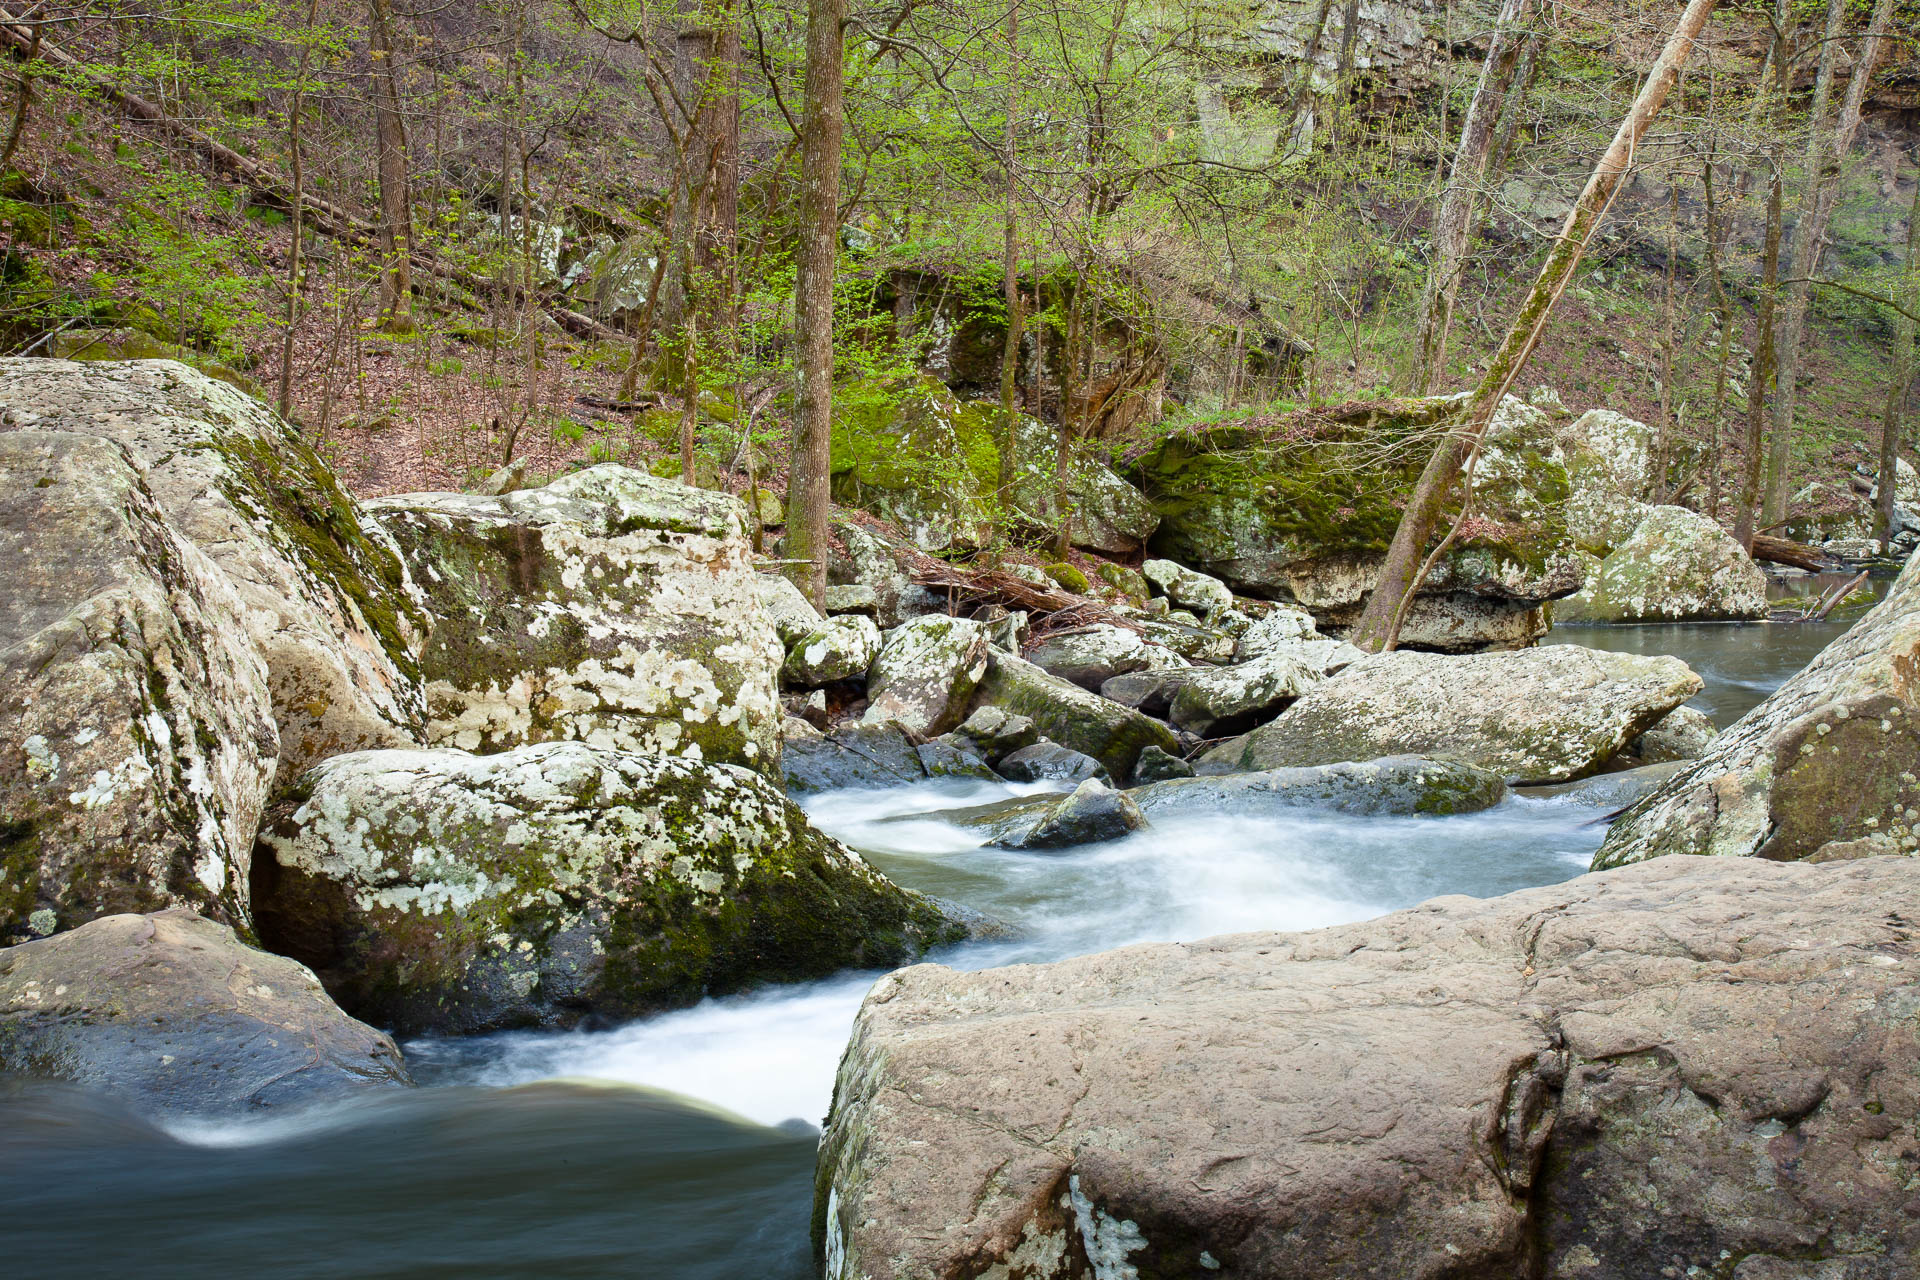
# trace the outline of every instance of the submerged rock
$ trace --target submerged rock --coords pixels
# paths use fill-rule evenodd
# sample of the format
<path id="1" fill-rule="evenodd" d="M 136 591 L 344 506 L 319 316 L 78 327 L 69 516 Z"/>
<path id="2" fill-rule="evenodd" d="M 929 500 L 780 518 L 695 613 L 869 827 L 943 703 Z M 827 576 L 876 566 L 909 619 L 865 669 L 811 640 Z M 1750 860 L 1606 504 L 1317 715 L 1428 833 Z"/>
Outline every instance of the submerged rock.
<path id="1" fill-rule="evenodd" d="M 51 934 L 103 915 L 188 904 L 228 923 L 246 925 L 252 836 L 276 772 L 279 744 L 265 666 L 241 622 L 245 607 L 224 574 L 167 520 L 129 449 L 113 440 L 66 431 L 0 431 L 0 902 L 0 940 Z"/>
<path id="2" fill-rule="evenodd" d="M 568 475 L 543 488 L 490 497 L 445 493 L 399 495 L 364 504 L 396 536 L 426 593 L 435 622 L 422 663 L 428 686 L 430 740 L 437 745 L 487 753 L 541 741 L 576 739 L 606 748 L 745 765 L 768 774 L 779 769 L 777 678 L 783 654 L 772 623 L 762 609 L 740 502 L 731 495 L 689 487 L 618 466 L 601 465 Z"/>
<path id="3" fill-rule="evenodd" d="M 1030 719 L 1042 735 L 1060 745 L 1096 758 L 1113 778 L 1129 778 L 1140 751 L 1150 743 L 1170 752 L 1179 750 L 1176 737 L 1167 725 L 1049 674 L 1030 663 L 1001 651 L 991 651 L 986 674 L 973 698 L 973 709 L 991 706 Z"/>
<path id="4" fill-rule="evenodd" d="M 1599 869 L 1675 853 L 1744 856 L 1781 860 L 1920 851 L 1920 813 L 1915 806 L 1916 777 L 1920 777 L 1920 692 L 1913 677 L 1920 664 L 1920 558 L 1910 561 L 1881 603 L 1739 721 L 1720 733 L 1698 759 L 1616 821 L 1593 862 Z"/>
<path id="5" fill-rule="evenodd" d="M 844 967 L 894 966 L 961 934 L 926 898 L 895 886 L 848 849 L 811 827 L 801 812 L 756 774 L 738 768 L 599 750 L 580 743 L 548 743 L 481 757 L 446 750 L 357 753 L 325 761 L 269 816 L 256 862 L 256 917 L 264 941 L 312 966 L 348 1011 L 409 1032 L 571 1025 L 588 1014 L 631 1017 L 759 983 L 821 977 Z"/>
<path id="6" fill-rule="evenodd" d="M 1767 617 L 1766 576 L 1736 540 L 1713 520 L 1678 506 L 1651 507 L 1643 520 L 1601 563 L 1580 592 L 1555 606 L 1556 619 L 1627 622 L 1753 619 Z"/>
<path id="7" fill-rule="evenodd" d="M 180 907 L 147 915 L 105 916 L 57 937 L 0 950 L 0 1070 L 94 1087 L 149 1113 L 218 1117 L 325 1102 L 411 1083 L 395 1044 L 387 1035 L 340 1012 L 311 972 L 294 960 L 245 947 L 229 929 Z"/>
<path id="8" fill-rule="evenodd" d="M 966 619 L 935 615 L 917 618 L 887 633 L 868 674 L 868 706 L 864 719 L 870 723 L 899 722 L 917 734 L 937 734 L 957 725 L 965 714 L 968 702 L 986 673 L 991 644 L 985 625 Z"/>
<path id="9" fill-rule="evenodd" d="M 163 517 L 222 571 L 240 602 L 237 631 L 256 646 L 265 661 L 285 782 L 322 757 L 343 751 L 419 744 L 426 723 L 417 657 L 428 624 L 392 540 L 362 517 L 331 471 L 299 433 L 258 400 L 171 359 L 91 363 L 0 358 L 0 429 L 76 433 L 114 441 L 126 448 Z"/>
<path id="10" fill-rule="evenodd" d="M 1920 951 L 1904 921 L 1920 897 L 1920 861 L 1888 858 L 1825 868 L 1697 858 L 1670 860 L 1485 901 L 1454 896 L 1368 922 L 1305 933 L 1254 933 L 968 973 L 925 964 L 884 977 L 867 996 L 841 1064 L 816 1178 L 816 1241 L 829 1280 L 955 1280 L 969 1276 L 1255 1276 L 1355 1280 L 1423 1276 L 1843 1276 L 1890 1280 L 1920 1267 L 1920 1219 L 1911 1212 L 1916 1155 L 1909 1121 L 1920 1109 L 1920 1026 L 1912 1017 Z"/>
<path id="11" fill-rule="evenodd" d="M 1631 741 L 1701 689 L 1700 679 L 1677 658 L 1639 656 L 1560 645 L 1514 652 L 1455 656 L 1401 650 L 1368 658 L 1318 686 L 1276 720 L 1250 731 L 1231 763 L 1246 771 L 1413 754 L 1470 763 L 1519 783 L 1569 780 L 1596 771 Z"/>
<path id="12" fill-rule="evenodd" d="M 1377 760 L 1210 776 L 1180 777 L 1139 786 L 1128 793 L 1146 814 L 1187 813 L 1248 813 L 1300 807 L 1325 808 L 1356 815 L 1449 815 L 1476 812 L 1499 804 L 1508 791 L 1500 775 L 1464 763 L 1401 755 Z"/>

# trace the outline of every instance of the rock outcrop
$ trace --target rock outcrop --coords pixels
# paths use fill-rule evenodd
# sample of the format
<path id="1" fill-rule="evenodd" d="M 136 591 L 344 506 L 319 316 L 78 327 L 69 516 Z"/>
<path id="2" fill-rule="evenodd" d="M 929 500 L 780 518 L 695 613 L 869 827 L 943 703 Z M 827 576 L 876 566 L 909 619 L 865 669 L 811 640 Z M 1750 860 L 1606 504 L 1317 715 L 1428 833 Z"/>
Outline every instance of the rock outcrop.
<path id="1" fill-rule="evenodd" d="M 280 751 L 266 669 L 241 620 L 245 607 L 224 573 L 169 523 L 128 447 L 92 434 L 16 429 L 0 437 L 0 782 L 0 940 L 51 934 L 103 915 L 188 904 L 229 923 L 245 925 L 252 835 L 273 781 Z"/>
<path id="2" fill-rule="evenodd" d="M 760 777 L 740 768 L 604 751 L 564 741 L 482 756 L 447 750 L 369 752 L 333 757 L 311 772 L 269 816 L 256 862 L 255 914 L 263 941 L 311 965 L 348 1011 L 403 1031 L 477 1032 L 507 1026 L 568 1026 L 589 1014 L 626 1018 L 762 982 L 820 977 L 844 967 L 894 966 L 962 933 L 927 899 L 891 884 L 850 851 L 808 825 L 803 814 Z"/>
<path id="3" fill-rule="evenodd" d="M 87 1086 L 112 1095 L 149 1114 L 221 1117 L 323 1102 L 412 1083 L 389 1036 L 346 1016 L 333 1004 L 314 975 L 297 962 L 241 945 L 231 930 L 180 907 L 146 915 L 104 916 L 61 935 L 0 951 L 0 1069 Z"/>
<path id="4" fill-rule="evenodd" d="M 0 359 L 0 429 L 69 432 L 110 439 L 126 447 L 165 518 L 222 570 L 240 599 L 239 628 L 258 648 L 266 663 L 286 781 L 317 760 L 341 751 L 419 744 L 425 721 L 416 657 L 427 624 L 399 556 L 383 532 L 363 522 L 352 500 L 302 436 L 259 401 L 184 365 L 169 360 L 87 363 L 33 359 Z"/>
<path id="5" fill-rule="evenodd" d="M 977 1276 L 1248 1276 L 1329 1279 L 1490 1276 L 1892 1280 L 1920 1269 L 1920 1219 L 1912 1209 L 1920 1152 L 1911 1121 L 1920 1110 L 1920 948 L 1909 921 L 1920 894 L 1920 860 L 1887 858 L 1823 867 L 1680 858 L 1484 901 L 1454 896 L 1364 923 L 1303 934 L 1248 933 L 1189 944 L 1141 946 L 1052 964 L 961 973 L 925 964 L 887 976 L 869 992 L 840 1068 L 816 1183 L 816 1239 L 828 1280 L 955 1280 Z"/>
<path id="6" fill-rule="evenodd" d="M 1161 722 L 1048 673 L 1018 657 L 996 650 L 989 652 L 986 674 L 973 696 L 972 710 L 990 706 L 1031 720 L 1041 734 L 1052 742 L 1095 758 L 1114 779 L 1130 779 L 1137 756 L 1150 743 L 1172 754 L 1179 749 L 1173 730 Z"/>
<path id="7" fill-rule="evenodd" d="M 1765 575 L 1738 542 L 1712 519 L 1678 506 L 1649 507 L 1644 518 L 1599 564 L 1580 592 L 1554 605 L 1555 619 L 1625 622 L 1738 620 L 1764 618 L 1768 612 Z"/>
<path id="8" fill-rule="evenodd" d="M 1470 763 L 1517 783 L 1565 781 L 1596 771 L 1631 741 L 1701 689 L 1701 680 L 1678 659 L 1603 652 L 1569 644 L 1513 652 L 1454 656 L 1400 650 L 1353 664 L 1303 697 L 1276 720 L 1252 730 L 1241 743 L 1226 749 L 1238 769 L 1259 770 L 1412 754 Z"/>
<path id="9" fill-rule="evenodd" d="M 429 602 L 434 626 L 421 663 L 427 683 L 430 740 L 437 745 L 484 753 L 542 741 L 576 739 L 606 748 L 745 765 L 765 773 L 778 770 L 777 675 L 784 653 L 763 609 L 739 499 L 605 464 L 571 474 L 544 487 L 493 497 L 446 493 L 400 495 L 364 504 L 399 541 Z"/>
<path id="10" fill-rule="evenodd" d="M 1754 709 L 1716 737 L 1698 759 L 1615 821 L 1593 862 L 1600 869 L 1674 853 L 1764 857 L 1776 860 L 1843 858 L 1871 853 L 1920 851 L 1920 812 L 1915 809 L 1916 777 L 1920 777 L 1920 692 L 1914 677 L 1920 666 L 1920 559 L 1910 561 L 1881 603 Z"/>

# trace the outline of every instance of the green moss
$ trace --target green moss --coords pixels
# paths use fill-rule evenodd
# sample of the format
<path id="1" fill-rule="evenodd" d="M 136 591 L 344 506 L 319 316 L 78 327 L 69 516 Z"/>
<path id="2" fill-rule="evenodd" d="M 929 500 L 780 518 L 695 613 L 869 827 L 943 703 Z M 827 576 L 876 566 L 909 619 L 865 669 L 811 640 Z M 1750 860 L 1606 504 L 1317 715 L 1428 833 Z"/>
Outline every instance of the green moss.
<path id="1" fill-rule="evenodd" d="M 1059 562 L 1042 566 L 1044 572 L 1056 583 L 1065 590 L 1082 595 L 1090 593 L 1092 585 L 1084 573 L 1070 564 Z"/>

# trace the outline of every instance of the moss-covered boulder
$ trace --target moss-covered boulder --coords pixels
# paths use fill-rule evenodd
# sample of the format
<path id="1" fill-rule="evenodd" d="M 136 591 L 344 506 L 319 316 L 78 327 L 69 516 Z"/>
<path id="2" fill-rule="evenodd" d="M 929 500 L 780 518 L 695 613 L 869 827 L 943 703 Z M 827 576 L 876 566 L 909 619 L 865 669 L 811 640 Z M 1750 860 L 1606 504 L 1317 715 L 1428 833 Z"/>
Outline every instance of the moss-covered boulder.
<path id="1" fill-rule="evenodd" d="M 1920 809 L 1915 805 L 1920 756 L 1920 558 L 1912 559 L 1878 605 L 1758 706 L 1719 734 L 1691 764 L 1616 820 L 1593 861 L 1597 870 L 1677 853 L 1759 857 L 1777 860 L 1830 860 L 1878 853 L 1920 853 Z"/>
<path id="2" fill-rule="evenodd" d="M 1137 553 L 1158 527 L 1159 517 L 1145 495 L 1115 472 L 1092 445 L 1076 441 L 1069 449 L 1066 484 L 1069 539 L 1073 546 L 1109 554 L 1130 555 Z M 1057 429 L 1022 413 L 1016 421 L 1016 463 L 1013 487 L 1008 500 L 1012 515 L 1031 532 L 1051 534 L 1060 528 Z M 999 410 L 998 404 L 979 406 L 990 424 Z"/>
<path id="3" fill-rule="evenodd" d="M 1766 577 L 1741 545 L 1713 519 L 1677 506 L 1649 507 L 1643 520 L 1599 565 L 1580 592 L 1554 605 L 1555 620 L 1625 622 L 1742 620 L 1767 617 Z"/>
<path id="4" fill-rule="evenodd" d="M 275 774 L 279 745 L 267 689 L 267 671 L 241 623 L 243 605 L 224 574 L 165 519 L 130 450 L 111 440 L 63 431 L 0 431 L 0 940 L 47 935 L 104 915 L 187 904 L 229 923 L 245 925 L 252 835 Z"/>
<path id="5" fill-rule="evenodd" d="M 157 1117 L 228 1118 L 339 1100 L 412 1083 L 390 1036 L 342 1014 L 310 971 L 294 960 L 245 946 L 230 929 L 180 907 L 154 913 L 110 915 L 66 933 L 0 951 L 0 1070 L 89 1087 Z"/>
<path id="6" fill-rule="evenodd" d="M 416 655 L 426 627 L 399 554 L 382 531 L 363 522 L 352 500 L 301 434 L 258 401 L 187 366 L 168 360 L 89 363 L 26 359 L 0 359 L 0 428 L 83 433 L 115 441 L 129 449 L 164 517 L 221 569 L 241 599 L 240 628 L 265 658 L 280 742 L 282 776 L 288 781 L 316 760 L 340 751 L 420 743 L 425 721 Z"/>
<path id="7" fill-rule="evenodd" d="M 1042 735 L 1053 742 L 1096 759 L 1116 779 L 1130 778 L 1140 751 L 1152 744 L 1171 754 L 1179 750 L 1175 735 L 1167 725 L 1049 673 L 1029 662 L 1001 650 L 989 650 L 986 673 L 973 695 L 970 711 L 989 706 L 1031 720 Z"/>
<path id="8" fill-rule="evenodd" d="M 739 500 L 608 464 L 576 472 L 545 487 L 492 497 L 446 493 L 400 495 L 367 503 L 367 511 L 396 537 L 427 597 L 434 625 L 422 658 L 432 743 L 484 753 L 542 741 L 577 739 L 605 748 L 740 764 L 772 775 L 778 768 L 777 676 L 785 652 L 761 603 Z"/>
<path id="9" fill-rule="evenodd" d="M 764 982 L 816 978 L 846 967 L 893 967 L 961 933 L 931 901 L 894 885 L 843 846 L 811 827 L 801 812 L 760 776 L 739 768 L 602 750 L 569 742 L 541 744 L 485 757 L 452 750 L 360 752 L 325 761 L 268 815 L 257 862 L 256 913 L 263 940 L 310 965 L 349 1012 L 400 1030 L 472 1032 L 504 1027 L 570 1025 L 589 1014 L 627 1018 Z"/>
<path id="10" fill-rule="evenodd" d="M 1580 416 L 1558 432 L 1558 456 L 1567 470 L 1570 492 L 1565 511 L 1568 536 L 1576 548 L 1604 557 L 1633 531 L 1647 513 L 1655 432 L 1651 426 L 1611 410 L 1595 409 Z"/>
<path id="11" fill-rule="evenodd" d="M 1149 544 L 1152 552 L 1220 578 L 1241 594 L 1296 603 L 1330 629 L 1345 628 L 1357 619 L 1419 472 L 1456 400 L 1437 398 L 1366 403 L 1212 426 L 1171 435 L 1135 458 L 1126 471 L 1151 499 L 1163 522 Z M 1570 489 L 1547 414 L 1510 397 L 1497 415 L 1475 473 L 1475 517 L 1417 597 L 1402 635 L 1405 644 L 1454 651 L 1527 644 L 1547 628 L 1541 605 L 1580 588 L 1580 568 L 1569 556 L 1564 506 Z"/>
<path id="12" fill-rule="evenodd" d="M 1316 687 L 1275 720 L 1250 732 L 1238 748 L 1237 768 L 1255 770 L 1369 760 L 1392 755 L 1417 755 L 1472 764 L 1518 784 L 1563 781 L 1594 773 L 1631 741 L 1701 689 L 1701 679 L 1678 659 L 1605 652 L 1566 644 L 1514 652 L 1454 656 L 1403 650 L 1369 657 Z"/>
<path id="13" fill-rule="evenodd" d="M 925 376 L 913 378 L 874 378 L 835 389 L 832 440 L 832 491 L 835 502 L 866 510 L 896 524 L 923 551 L 983 546 L 992 533 L 993 513 L 988 497 L 997 483 L 998 460 L 990 420 L 982 407 L 964 404 L 939 380 Z"/>

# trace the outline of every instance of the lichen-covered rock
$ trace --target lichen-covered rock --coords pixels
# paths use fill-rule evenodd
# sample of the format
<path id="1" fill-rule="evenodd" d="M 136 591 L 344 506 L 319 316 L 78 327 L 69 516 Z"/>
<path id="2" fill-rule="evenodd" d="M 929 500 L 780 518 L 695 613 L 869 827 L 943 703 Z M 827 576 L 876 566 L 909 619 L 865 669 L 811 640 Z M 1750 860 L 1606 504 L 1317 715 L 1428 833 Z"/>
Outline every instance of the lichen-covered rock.
<path id="1" fill-rule="evenodd" d="M 1324 681 L 1324 672 L 1282 652 L 1270 652 L 1249 661 L 1224 667 L 1199 669 L 1183 680 L 1170 701 L 1169 717 L 1176 726 L 1202 737 L 1220 737 L 1244 732 L 1276 715 L 1280 710 Z"/>
<path id="2" fill-rule="evenodd" d="M 1455 896 L 1363 923 L 1301 934 L 1253 933 L 969 973 L 926 964 L 884 977 L 867 995 L 840 1069 L 816 1175 L 815 1240 L 828 1280 L 1224 1276 L 1381 1280 L 1387 1277 L 1724 1277 L 1728 1280 L 1893 1280 L 1920 1270 L 1920 1218 L 1911 1209 L 1920 1157 L 1911 1123 L 1920 1110 L 1920 950 L 1908 921 L 1920 896 L 1920 860 L 1882 859 L 1822 867 L 1711 859 L 1671 859 L 1484 901 Z"/>
<path id="3" fill-rule="evenodd" d="M 1423 439 L 1458 403 L 1451 398 L 1388 401 L 1301 413 L 1266 425 L 1229 424 L 1169 436 L 1133 462 L 1131 472 L 1163 519 L 1149 546 L 1153 553 L 1218 577 L 1242 594 L 1291 603 L 1310 611 L 1325 629 L 1347 628 L 1357 620 L 1429 447 Z M 1564 508 L 1569 489 L 1566 467 L 1558 460 L 1551 416 L 1509 396 L 1496 416 L 1475 472 L 1475 522 L 1427 580 L 1409 612 L 1402 643 L 1452 651 L 1527 645 L 1547 629 L 1542 605 L 1580 588 L 1579 565 L 1569 557 Z"/>
<path id="4" fill-rule="evenodd" d="M 992 707 L 1030 719 L 1042 735 L 1053 742 L 1096 758 L 1114 779 L 1129 778 L 1140 751 L 1150 743 L 1170 752 L 1178 751 L 1178 740 L 1167 725 L 1052 675 L 1015 656 L 995 650 L 989 652 L 987 671 L 974 695 L 970 710 Z"/>
<path id="5" fill-rule="evenodd" d="M 757 574 L 754 583 L 759 603 L 783 645 L 792 645 L 796 640 L 821 626 L 825 620 L 794 584 L 784 577 L 771 574 Z"/>
<path id="6" fill-rule="evenodd" d="M 1756 619 L 1768 615 L 1765 575 L 1736 540 L 1712 519 L 1676 506 L 1652 507 L 1631 534 L 1608 554 L 1580 592 L 1555 605 L 1556 619 L 1624 622 Z"/>
<path id="7" fill-rule="evenodd" d="M 511 1026 L 568 1026 L 589 1013 L 626 1018 L 760 982 L 818 977 L 846 967 L 892 966 L 958 934 L 933 903 L 886 880 L 843 846 L 809 826 L 802 813 L 755 773 L 672 757 L 638 756 L 564 741 L 483 756 L 444 750 L 355 753 L 323 762 L 269 815 L 256 863 L 256 917 L 264 941 L 312 966 L 347 1010 L 398 1029 L 471 1032 Z"/>
<path id="8" fill-rule="evenodd" d="M 1069 542 L 1076 547 L 1109 554 L 1130 555 L 1139 551 L 1158 526 L 1159 519 L 1147 497 L 1098 459 L 1086 444 L 1077 442 L 1070 448 L 1067 489 Z M 1036 531 L 1055 532 L 1060 526 L 1056 472 L 1056 430 L 1022 414 L 1016 426 L 1017 463 L 1008 505 Z M 986 412 L 997 413 L 999 405 L 992 405 Z"/>
<path id="9" fill-rule="evenodd" d="M 909 571 L 913 549 L 906 543 L 844 516 L 833 520 L 830 527 L 842 550 L 835 549 L 829 560 L 829 612 L 853 611 L 831 607 L 835 590 L 864 587 L 871 595 L 871 603 L 860 611 L 871 611 L 883 629 L 892 629 L 917 616 L 946 612 L 946 599 L 914 581 Z"/>
<path id="10" fill-rule="evenodd" d="M 1645 500 L 1651 487 L 1652 454 L 1655 434 L 1652 427 L 1609 409 L 1592 409 L 1559 431 L 1559 455 L 1566 469 L 1571 490 L 1566 506 L 1567 533 L 1575 546 L 1596 556 L 1605 556 L 1630 535 L 1650 509 Z"/>
<path id="11" fill-rule="evenodd" d="M 1053 674 L 1095 692 L 1109 679 L 1120 674 L 1145 670 L 1185 667 L 1185 660 L 1169 649 L 1148 643 L 1139 632 L 1109 624 L 1095 624 L 1050 634 L 1026 654 L 1027 660 Z"/>
<path id="12" fill-rule="evenodd" d="M 800 795 L 843 789 L 880 789 L 923 781 L 928 773 L 915 743 L 898 724 L 842 724 L 826 735 L 787 740 L 782 757 L 783 780 L 789 793 Z"/>
<path id="13" fill-rule="evenodd" d="M 246 926 L 251 839 L 276 772 L 279 745 L 264 665 L 241 620 L 244 607 L 225 574 L 167 521 L 128 447 L 91 434 L 16 429 L 0 439 L 0 939 L 51 934 L 108 914 L 189 904 L 225 922 Z"/>
<path id="14" fill-rule="evenodd" d="M 1514 652 L 1451 656 L 1402 650 L 1370 657 L 1321 684 L 1275 720 L 1249 732 L 1237 763 L 1242 770 L 1260 770 L 1413 754 L 1474 764 L 1516 783 L 1563 781 L 1593 772 L 1702 687 L 1700 679 L 1679 659 L 1606 652 L 1563 645 Z"/>
<path id="15" fill-rule="evenodd" d="M 986 674 L 991 645 L 986 626 L 971 620 L 939 615 L 918 617 L 888 633 L 868 672 L 868 708 L 862 719 L 871 724 L 898 722 L 917 734 L 937 734 L 956 726 L 966 714 L 969 700 Z"/>
<path id="16" fill-rule="evenodd" d="M 280 743 L 282 779 L 289 781 L 310 764 L 335 752 L 420 743 L 425 721 L 417 654 L 427 625 L 399 555 L 382 531 L 365 523 L 325 463 L 296 431 L 257 399 L 169 359 L 102 363 L 0 359 L 0 429 L 73 432 L 115 440 L 130 450 L 164 516 L 224 572 L 241 601 L 240 626 L 265 659 Z"/>
<path id="17" fill-rule="evenodd" d="M 1153 588 L 1177 607 L 1191 609 L 1203 617 L 1218 611 L 1231 609 L 1233 604 L 1232 593 L 1226 584 L 1215 578 L 1166 559 L 1150 559 L 1144 562 L 1141 572 Z"/>
<path id="18" fill-rule="evenodd" d="M 782 681 L 787 685 L 808 688 L 864 677 L 880 649 L 881 639 L 879 628 L 871 618 L 857 615 L 832 617 L 790 643 L 781 673 Z"/>
<path id="19" fill-rule="evenodd" d="M 105 1092 L 149 1114 L 220 1117 L 327 1102 L 412 1083 L 390 1037 L 341 1013 L 311 972 L 296 961 L 244 946 L 230 929 L 179 907 L 151 914 L 108 915 L 57 936 L 0 951 L 0 1071 L 64 1081 Z"/>
<path id="20" fill-rule="evenodd" d="M 1754 709 L 1718 735 L 1698 759 L 1615 821 L 1594 860 L 1596 869 L 1675 853 L 1744 856 L 1783 860 L 1920 851 L 1920 813 L 1914 801 L 1920 770 L 1920 600 L 1920 557 L 1910 561 L 1881 603 Z"/>
<path id="21" fill-rule="evenodd" d="M 428 683 L 429 739 L 437 745 L 484 753 L 542 741 L 577 739 L 599 747 L 745 765 L 767 774 L 778 770 L 777 675 L 784 653 L 762 607 L 739 500 L 608 464 L 570 474 L 543 488 L 490 497 L 445 493 L 398 495 L 365 505 L 396 536 L 425 592 L 435 621 L 422 663 Z"/>
<path id="22" fill-rule="evenodd" d="M 1306 642 L 1322 639 L 1312 615 L 1303 610 L 1282 606 L 1275 606 L 1251 624 L 1236 640 L 1235 659 L 1244 662 L 1276 650 L 1289 651 Z"/>
<path id="23" fill-rule="evenodd" d="M 1411 756 L 1401 757 L 1215 776 L 1172 778 L 1133 788 L 1129 793 L 1147 815 L 1176 813 L 1250 815 L 1294 808 L 1325 808 L 1356 815 L 1446 815 L 1476 812 L 1497 805 L 1508 793 L 1500 775 L 1464 763 Z"/>

